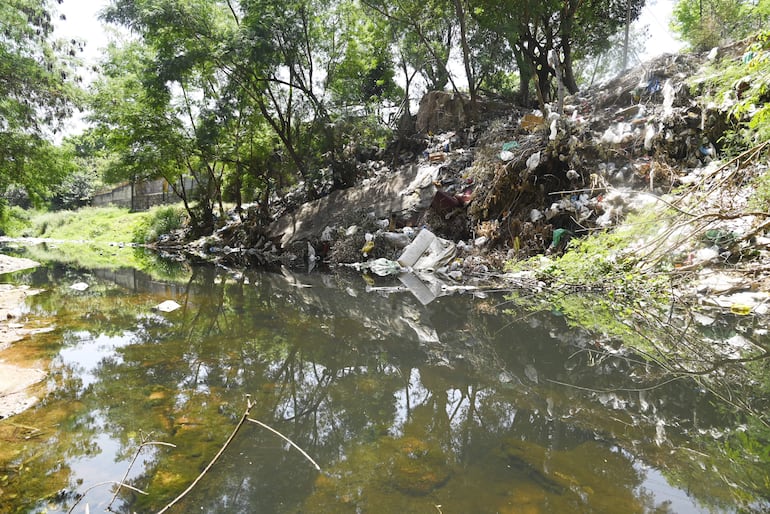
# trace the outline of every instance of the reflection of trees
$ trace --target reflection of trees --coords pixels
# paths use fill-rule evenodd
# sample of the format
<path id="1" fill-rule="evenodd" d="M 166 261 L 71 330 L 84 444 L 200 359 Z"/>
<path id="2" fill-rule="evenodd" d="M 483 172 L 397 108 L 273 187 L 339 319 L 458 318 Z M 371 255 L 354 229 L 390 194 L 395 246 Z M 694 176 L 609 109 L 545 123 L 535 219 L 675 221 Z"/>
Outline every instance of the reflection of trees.
<path id="1" fill-rule="evenodd" d="M 257 505 L 265 511 L 339 512 L 349 510 L 432 512 L 439 503 L 464 512 L 505 511 L 513 503 L 553 511 L 643 511 L 655 507 L 650 494 L 640 489 L 644 476 L 642 465 L 655 465 L 690 489 L 703 503 L 727 505 L 720 474 L 731 458 L 735 475 L 744 465 L 733 446 L 693 434 L 725 429 L 732 419 L 714 408 L 712 398 L 682 380 L 644 391 L 658 379 L 649 366 L 620 351 L 610 355 L 606 341 L 568 326 L 564 319 L 537 313 L 514 323 L 497 314 L 496 301 L 442 297 L 425 308 L 410 298 L 364 295 L 353 278 L 342 276 L 231 275 L 215 268 L 194 268 L 186 285 L 123 296 L 107 283 L 94 281 L 89 296 L 60 292 L 45 300 L 52 313 L 63 298 L 76 331 L 63 334 L 66 344 L 105 333 L 120 334 L 131 341 L 99 364 L 94 384 L 78 394 L 85 406 L 71 421 L 72 431 L 105 430 L 123 445 L 121 456 L 131 456 L 140 430 L 177 445 L 175 450 L 160 449 L 145 456 L 145 471 L 132 481 L 151 495 L 145 499 L 126 491 L 123 511 L 154 511 L 184 489 L 222 444 L 241 413 L 247 392 L 257 402 L 251 414 L 289 436 L 320 462 L 326 473 L 320 475 L 273 436 L 255 426 L 246 426 L 216 468 L 185 501 L 187 510 L 246 511 Z M 150 312 L 149 307 L 171 296 L 183 306 L 169 315 Z M 102 428 L 88 422 L 87 413 L 100 411 L 106 422 Z M 746 504 L 759 493 L 747 485 Z M 752 467 L 752 482 L 764 476 Z M 75 320 L 77 311 L 95 313 Z"/>
<path id="2" fill-rule="evenodd" d="M 597 369 L 600 379 L 572 373 L 555 381 L 583 391 L 583 396 L 617 412 L 618 423 L 611 433 L 637 454 L 643 455 L 674 483 L 705 504 L 721 508 L 732 508 L 737 504 L 750 511 L 769 509 L 770 458 L 758 448 L 766 448 L 770 435 L 768 371 L 770 345 L 765 324 L 760 318 L 733 316 L 681 303 L 665 306 L 665 300 L 638 297 L 557 294 L 544 298 L 540 307 L 561 311 L 571 327 L 591 327 L 592 340 L 576 340 L 578 362 L 569 365 L 575 370 Z M 644 446 L 624 433 L 629 425 L 636 431 L 641 427 L 655 427 L 654 445 Z M 626 370 L 627 380 L 602 379 L 609 367 Z M 511 296 L 512 301 L 530 310 L 539 308 L 532 302 L 528 305 Z"/>

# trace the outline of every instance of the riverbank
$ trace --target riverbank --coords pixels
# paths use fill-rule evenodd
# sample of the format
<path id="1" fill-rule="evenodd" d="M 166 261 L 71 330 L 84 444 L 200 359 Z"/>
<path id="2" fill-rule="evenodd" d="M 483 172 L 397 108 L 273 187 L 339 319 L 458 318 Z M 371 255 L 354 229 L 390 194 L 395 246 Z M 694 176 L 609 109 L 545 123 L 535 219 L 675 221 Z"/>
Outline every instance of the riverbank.
<path id="1" fill-rule="evenodd" d="M 12 351 L 12 346 L 36 331 L 25 327 L 21 319 L 21 307 L 28 296 L 36 294 L 41 291 L 22 286 L 7 284 L 0 284 L 0 419 L 14 415 L 35 404 L 38 399 L 28 393 L 29 388 L 42 381 L 46 377 L 46 372 L 36 367 L 32 367 Z M 0 254 L 0 274 L 10 273 L 36 267 L 38 263 L 29 259 L 12 257 Z"/>

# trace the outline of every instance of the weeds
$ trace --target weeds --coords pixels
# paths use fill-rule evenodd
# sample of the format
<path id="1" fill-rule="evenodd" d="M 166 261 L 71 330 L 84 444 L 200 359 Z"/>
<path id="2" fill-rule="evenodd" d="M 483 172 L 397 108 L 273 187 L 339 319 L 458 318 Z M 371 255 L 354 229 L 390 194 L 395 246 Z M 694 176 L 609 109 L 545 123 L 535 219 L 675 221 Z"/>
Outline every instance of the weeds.
<path id="1" fill-rule="evenodd" d="M 740 59 L 718 61 L 713 65 L 708 67 L 691 81 L 691 91 L 701 89 L 704 105 L 716 105 L 722 111 L 729 125 L 720 142 L 725 155 L 733 156 L 770 138 L 770 32 L 764 31 L 754 36 Z"/>
<path id="2" fill-rule="evenodd" d="M 136 226 L 132 235 L 131 240 L 136 243 L 142 244 L 157 241 L 160 236 L 164 234 L 168 234 L 183 227 L 186 223 L 188 218 L 184 209 L 179 206 L 163 206 L 151 209 L 144 218 L 141 223 Z"/>

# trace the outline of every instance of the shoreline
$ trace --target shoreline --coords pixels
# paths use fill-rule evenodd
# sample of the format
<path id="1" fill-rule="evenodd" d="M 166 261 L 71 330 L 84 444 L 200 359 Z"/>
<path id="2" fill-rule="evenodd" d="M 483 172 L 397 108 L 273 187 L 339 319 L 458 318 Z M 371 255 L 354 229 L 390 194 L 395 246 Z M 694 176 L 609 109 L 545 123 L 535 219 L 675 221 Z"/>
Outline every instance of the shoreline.
<path id="1" fill-rule="evenodd" d="M 40 399 L 28 393 L 30 388 L 45 379 L 47 372 L 38 368 L 25 366 L 8 359 L 9 350 L 15 344 L 38 331 L 26 329 L 20 319 L 21 313 L 20 309 L 27 297 L 41 292 L 25 286 L 18 286 L 0 281 L 0 419 L 5 419 L 21 412 L 33 406 Z M 0 254 L 0 275 L 37 267 L 40 263 L 24 258 L 18 258 Z"/>

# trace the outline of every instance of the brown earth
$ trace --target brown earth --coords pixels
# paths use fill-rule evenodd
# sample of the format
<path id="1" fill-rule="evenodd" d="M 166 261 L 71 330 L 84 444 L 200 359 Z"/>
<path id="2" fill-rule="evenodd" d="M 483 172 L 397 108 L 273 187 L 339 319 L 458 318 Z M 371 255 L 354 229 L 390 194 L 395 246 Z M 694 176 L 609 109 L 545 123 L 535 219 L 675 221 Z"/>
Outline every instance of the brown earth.
<path id="1" fill-rule="evenodd" d="M 38 400 L 28 392 L 30 388 L 45 378 L 46 372 L 20 360 L 11 350 L 13 345 L 36 331 L 26 328 L 20 319 L 22 305 L 27 297 L 40 292 L 27 287 L 8 284 L 0 284 L 0 419 L 16 414 L 33 405 Z M 35 261 L 0 254 L 0 275 L 38 266 Z"/>

